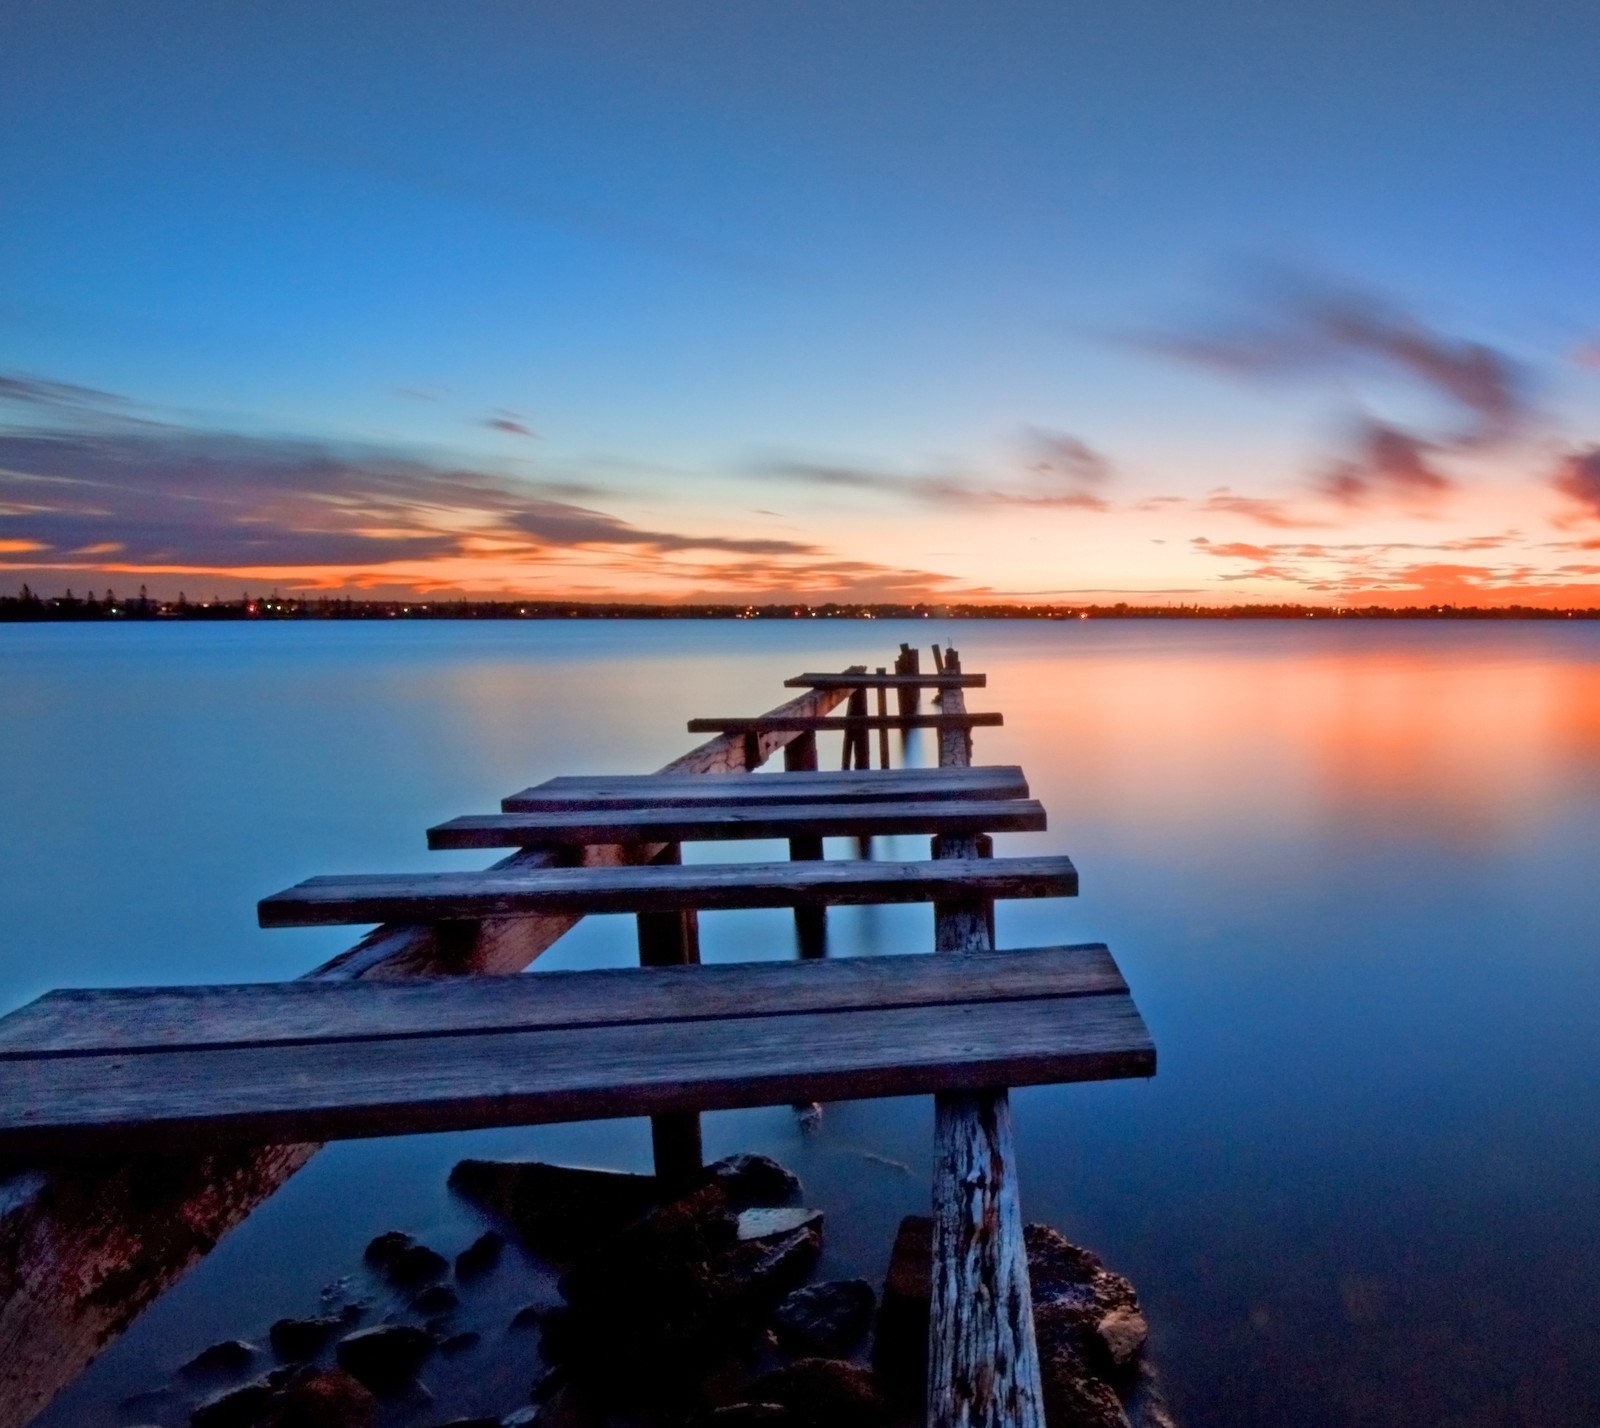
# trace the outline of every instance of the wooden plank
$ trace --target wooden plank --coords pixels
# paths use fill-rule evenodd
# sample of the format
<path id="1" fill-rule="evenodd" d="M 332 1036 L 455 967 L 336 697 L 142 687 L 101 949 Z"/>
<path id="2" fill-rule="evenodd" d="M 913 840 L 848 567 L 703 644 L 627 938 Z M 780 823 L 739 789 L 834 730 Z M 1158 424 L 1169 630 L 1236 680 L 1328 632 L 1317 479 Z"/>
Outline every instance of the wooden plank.
<path id="1" fill-rule="evenodd" d="M 944 861 L 739 863 L 599 868 L 553 868 L 318 877 L 260 901 L 259 924 L 266 928 L 394 921 L 467 921 L 542 913 L 579 915 L 692 908 L 702 910 L 937 901 L 941 899 L 1075 896 L 1078 874 L 1067 857 L 1053 856 L 997 860 L 957 859 Z"/>
<path id="2" fill-rule="evenodd" d="M 0 1428 L 20 1428 L 160 1294 L 309 1160 L 318 1147 L 309 1143 L 112 1159 L 91 1166 L 21 1168 L 0 1175 Z M 527 966 L 576 922 L 574 918 L 550 915 L 485 922 L 468 952 L 441 947 L 432 925 L 394 925 L 377 928 L 344 953 L 309 973 L 308 977 L 377 979 L 418 975 L 511 974 Z M 747 740 L 718 735 L 667 764 L 658 775 L 671 781 L 696 776 L 743 779 L 749 766 Z M 774 713 L 824 714 L 843 700 L 844 691 L 819 690 L 796 696 Z M 794 733 L 764 730 L 754 742 L 762 759 L 788 744 Z M 584 850 L 585 862 L 617 861 L 647 851 L 597 847 Z M 552 860 L 549 852 L 519 851 L 498 866 L 537 866 Z"/>
<path id="3" fill-rule="evenodd" d="M 873 688 L 914 690 L 956 688 L 986 688 L 986 675 L 979 673 L 954 675 L 886 674 L 880 670 L 877 674 L 829 673 L 806 673 L 784 681 L 785 687 L 842 689 Z"/>
<path id="4" fill-rule="evenodd" d="M 1026 798 L 1029 790 L 1020 767 L 999 765 L 952 769 L 905 769 L 845 772 L 798 770 L 752 778 L 739 774 L 714 773 L 690 778 L 649 775 L 596 776 L 572 775 L 556 777 L 504 799 L 504 811 L 573 811 L 605 807 L 627 807 L 762 804 L 783 801 L 853 803 L 962 798 Z M 795 734 L 795 743 L 806 737 L 807 730 Z"/>
<path id="5" fill-rule="evenodd" d="M 933 1254 L 930 1322 L 928 1428 L 1045 1428 L 1039 1359 L 1034 1328 L 1008 1093 L 1004 1088 L 1021 1083 L 999 1075 L 986 1084 L 936 1096 L 933 1194 Z M 979 952 L 993 947 L 993 903 L 967 898 L 936 905 L 935 950 L 946 955 Z M 971 740 L 969 732 L 953 729 L 940 735 L 940 765 L 970 765 Z M 976 838 L 949 837 L 936 840 L 935 856 L 963 862 L 982 852 Z M 959 654 L 934 648 L 935 662 L 943 672 L 960 673 Z M 964 697 L 959 687 L 939 695 L 945 710 L 964 708 Z"/>
<path id="6" fill-rule="evenodd" d="M 656 966 L 643 975 L 635 968 L 533 973 L 514 977 L 421 978 L 363 982 L 300 981 L 262 984 L 61 990 L 51 992 L 0 1020 L 0 1063 L 55 1057 L 294 1045 L 318 1041 L 394 1039 L 712 1019 L 738 1015 L 754 1019 L 808 1012 L 1126 994 L 1127 986 L 1104 944 L 1081 945 L 940 956 L 870 956 L 818 962 L 765 962 Z"/>
<path id="7" fill-rule="evenodd" d="M 818 732 L 841 731 L 859 738 L 869 731 L 880 728 L 901 729 L 969 729 L 973 727 L 1001 727 L 1004 721 L 1002 713 L 987 711 L 909 715 L 874 715 L 865 713 L 818 717 L 788 716 L 709 717 L 692 719 L 687 722 L 688 732 L 744 733 L 751 731 L 807 731 Z"/>
<path id="8" fill-rule="evenodd" d="M 885 802 L 861 805 L 826 803 L 780 803 L 721 807 L 701 805 L 462 816 L 427 830 L 428 847 L 446 849 L 671 841 L 681 842 L 809 837 L 880 836 L 1044 830 L 1046 811 L 1036 800 L 984 800 Z"/>
<path id="9" fill-rule="evenodd" d="M 1149 1075 L 1154 1065 L 1149 1040 L 1130 997 L 1109 995 L 726 1018 L 429 1038 L 424 1052 L 410 1039 L 320 1042 L 286 1046 L 63 1057 L 7 1062 L 8 1095 L 0 1105 L 0 1155 L 87 1156 L 244 1140 L 269 1143 L 421 1133 L 933 1092 L 1005 1083 L 1034 1084 Z"/>

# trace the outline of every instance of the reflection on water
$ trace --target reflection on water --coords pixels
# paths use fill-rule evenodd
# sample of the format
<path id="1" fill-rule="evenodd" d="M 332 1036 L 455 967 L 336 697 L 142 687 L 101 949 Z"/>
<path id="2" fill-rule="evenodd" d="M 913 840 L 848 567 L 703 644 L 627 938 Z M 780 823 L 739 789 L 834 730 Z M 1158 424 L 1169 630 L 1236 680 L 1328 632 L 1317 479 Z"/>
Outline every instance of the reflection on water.
<path id="1" fill-rule="evenodd" d="M 481 858 L 423 852 L 421 829 L 554 772 L 650 769 L 688 746 L 682 720 L 769 707 L 789 673 L 890 657 L 897 641 L 951 638 L 991 681 L 968 705 L 1005 711 L 1006 727 L 976 734 L 980 761 L 1021 763 L 1052 817 L 1049 834 L 1001 838 L 1001 850 L 1068 850 L 1084 875 L 1080 900 L 1001 906 L 999 934 L 1010 945 L 1101 937 L 1112 944 L 1157 1040 L 1161 1070 L 1152 1082 L 1017 1092 L 1025 1212 L 1092 1244 L 1140 1285 L 1155 1326 L 1155 1348 L 1187 1423 L 1200 1425 L 1581 1424 L 1600 1418 L 1600 974 L 1595 953 L 1600 904 L 1600 630 L 1586 625 L 847 624 L 720 624 L 0 630 L 0 1008 L 59 984 L 289 977 L 345 944 L 337 929 L 259 934 L 252 925 L 254 899 L 309 873 L 473 865 Z M 399 1224 L 458 1249 L 477 1226 L 443 1191 L 444 1172 L 467 1148 L 643 1168 L 649 1141 L 641 1124 L 619 1123 L 333 1147 L 140 1322 L 48 1415 L 50 1424 L 116 1421 L 115 1403 L 212 1341 L 315 1306 L 318 1287 L 352 1268 L 365 1235 Z M 707 1150 L 764 1149 L 794 1164 L 828 1217 L 826 1273 L 881 1275 L 895 1221 L 925 1204 L 931 1114 L 925 1101 L 832 1105 L 817 1135 L 802 1137 L 788 1108 L 707 1117 Z M 926 908 L 841 910 L 829 927 L 835 954 L 925 949 L 932 925 Z M 757 911 L 702 919 L 707 959 L 793 955 L 791 920 Z M 629 963 L 629 920 L 594 918 L 545 956 L 542 968 Z M 525 1387 L 531 1346 L 505 1339 L 451 1373 L 485 1399 Z M 876 857 L 918 855 L 921 839 L 879 842 Z"/>

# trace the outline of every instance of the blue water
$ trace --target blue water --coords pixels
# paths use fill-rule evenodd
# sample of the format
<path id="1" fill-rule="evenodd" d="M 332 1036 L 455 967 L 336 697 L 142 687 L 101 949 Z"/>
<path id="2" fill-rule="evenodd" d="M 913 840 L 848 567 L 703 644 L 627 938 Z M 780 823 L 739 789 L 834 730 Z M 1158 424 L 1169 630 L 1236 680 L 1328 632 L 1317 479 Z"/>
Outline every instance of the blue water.
<path id="1" fill-rule="evenodd" d="M 422 829 L 558 772 L 651 770 L 691 746 L 684 719 L 770 708 L 799 669 L 889 662 L 899 641 L 953 640 L 990 682 L 968 705 L 1005 711 L 1006 727 L 977 732 L 978 761 L 1021 763 L 1051 814 L 1050 833 L 1001 839 L 1001 850 L 1069 851 L 1083 874 L 1081 898 L 1000 907 L 1002 945 L 1098 939 L 1110 942 L 1158 1044 L 1154 1080 L 1015 1093 L 1025 1215 L 1056 1224 L 1135 1279 L 1153 1325 L 1153 1350 L 1182 1421 L 1192 1425 L 1565 1425 L 1600 1421 L 1600 628 L 1595 625 L 817 622 L 0 628 L 0 1012 L 55 986 L 273 979 L 295 976 L 350 943 L 348 931 L 257 931 L 255 900 L 312 873 L 481 866 L 482 855 L 427 854 Z M 649 1162 L 645 1127 L 628 1122 L 333 1146 L 114 1344 L 41 1423 L 182 1422 L 176 1399 L 116 1407 L 220 1336 L 258 1337 L 276 1316 L 313 1311 L 328 1280 L 355 1272 L 366 1236 L 399 1225 L 456 1250 L 480 1228 L 442 1183 L 462 1153 L 531 1154 L 639 1169 Z M 833 1105 L 810 1137 L 787 1108 L 706 1117 L 708 1151 L 765 1150 L 793 1165 L 828 1218 L 826 1272 L 881 1278 L 895 1222 L 926 1207 L 931 1110 L 924 1100 Z M 531 1341 L 495 1328 L 478 1354 L 428 1370 L 433 1388 L 461 1410 L 511 1407 L 534 1366 Z M 925 950 L 930 914 L 903 908 L 836 913 L 832 942 L 842 952 Z M 706 960 L 790 955 L 793 934 L 782 913 L 705 917 Z M 628 963 L 634 954 L 628 920 L 594 918 L 545 955 L 539 968 Z M 499 1324 L 515 1306 L 487 1285 L 467 1309 Z M 411 1402 L 388 1410 L 396 1425 L 450 1416 Z M 917 839 L 878 852 L 915 856 Z"/>

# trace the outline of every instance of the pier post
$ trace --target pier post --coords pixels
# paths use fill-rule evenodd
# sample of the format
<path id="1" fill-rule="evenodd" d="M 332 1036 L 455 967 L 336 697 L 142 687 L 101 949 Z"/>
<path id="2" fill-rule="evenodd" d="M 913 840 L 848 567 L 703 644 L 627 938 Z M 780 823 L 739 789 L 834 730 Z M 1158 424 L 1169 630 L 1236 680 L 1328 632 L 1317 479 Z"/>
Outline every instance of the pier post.
<path id="1" fill-rule="evenodd" d="M 648 968 L 700 962 L 697 913 L 693 909 L 664 912 L 636 913 L 640 965 Z M 656 1177 L 664 1183 L 686 1183 L 702 1168 L 703 1160 L 700 1120 L 696 1112 L 677 1112 L 651 1117 L 652 1145 Z M 652 862 L 660 864 L 682 864 L 681 844 L 666 844 Z"/>
<path id="2" fill-rule="evenodd" d="M 1017 1184 L 1017 1168 L 1006 1089 L 941 1094 L 935 1098 L 932 1292 L 930 1310 L 928 1428 L 1044 1428 L 1042 1390 Z M 992 899 L 935 904 L 935 953 L 994 949 Z M 967 731 L 951 729 L 940 732 L 939 766 L 970 766 L 972 749 Z M 993 850 L 972 837 L 941 836 L 933 842 L 933 858 L 989 856 Z M 964 712 L 964 693 L 955 687 L 941 692 L 941 707 L 947 712 Z M 941 673 L 960 673 L 958 652 L 935 650 L 935 662 Z"/>
<path id="3" fill-rule="evenodd" d="M 820 959 L 827 955 L 827 908 L 821 905 L 813 907 L 798 907 L 793 911 L 799 955 L 805 959 Z M 804 732 L 784 747 L 784 766 L 786 771 L 815 772 L 818 767 L 816 736 L 814 732 Z M 789 839 L 790 860 L 821 861 L 825 857 L 822 837 L 809 835 Z"/>
<path id="4" fill-rule="evenodd" d="M 879 767 L 887 770 L 890 766 L 889 731 L 887 725 L 882 725 L 879 730 Z M 877 714 L 881 717 L 887 717 L 887 690 L 880 685 L 877 691 Z M 885 667 L 878 667 L 877 673 L 883 676 L 886 672 Z"/>

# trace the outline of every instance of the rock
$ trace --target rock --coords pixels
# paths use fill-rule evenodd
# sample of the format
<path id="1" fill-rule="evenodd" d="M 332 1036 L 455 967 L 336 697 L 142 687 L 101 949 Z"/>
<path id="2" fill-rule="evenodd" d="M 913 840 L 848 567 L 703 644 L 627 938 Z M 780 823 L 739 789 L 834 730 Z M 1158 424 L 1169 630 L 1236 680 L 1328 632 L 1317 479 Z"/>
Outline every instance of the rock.
<path id="1" fill-rule="evenodd" d="M 499 1417 L 481 1416 L 456 1417 L 441 1425 L 440 1428 L 502 1428 L 503 1420 Z"/>
<path id="2" fill-rule="evenodd" d="M 798 1207 L 752 1208 L 741 1211 L 737 1218 L 737 1239 L 744 1241 L 755 1241 L 771 1239 L 787 1235 L 798 1229 L 814 1226 L 820 1231 L 823 1220 L 822 1211 Z"/>
<path id="3" fill-rule="evenodd" d="M 467 1159 L 456 1164 L 449 1177 L 449 1189 L 505 1220 L 529 1249 L 560 1261 L 568 1261 L 601 1237 L 616 1232 L 659 1203 L 659 1191 L 654 1177 L 598 1170 L 563 1167 L 535 1161 L 494 1161 Z"/>
<path id="4" fill-rule="evenodd" d="M 439 1351 L 444 1355 L 453 1357 L 476 1347 L 481 1341 L 481 1335 L 475 1331 L 465 1331 L 445 1337 L 438 1345 Z"/>
<path id="5" fill-rule="evenodd" d="M 203 1350 L 179 1369 L 181 1376 L 192 1377 L 219 1374 L 236 1374 L 248 1369 L 259 1351 L 256 1346 L 241 1340 L 228 1340 L 213 1345 Z"/>
<path id="6" fill-rule="evenodd" d="M 1134 1288 L 1127 1279 L 1107 1269 L 1095 1254 L 1074 1244 L 1048 1225 L 1027 1225 L 1024 1231 L 1032 1290 L 1035 1324 L 1043 1355 L 1045 1344 L 1066 1343 L 1095 1375 L 1118 1385 L 1131 1381 L 1147 1331 Z"/>
<path id="7" fill-rule="evenodd" d="M 271 1387 L 263 1381 L 253 1381 L 217 1395 L 203 1402 L 195 1408 L 190 1418 L 191 1428 L 250 1428 L 261 1420 L 273 1402 L 275 1396 Z"/>
<path id="8" fill-rule="evenodd" d="M 376 1268 L 387 1271 L 403 1252 L 417 1243 L 412 1236 L 400 1231 L 389 1231 L 380 1234 L 372 1239 L 365 1248 L 364 1255 L 365 1261 Z"/>
<path id="9" fill-rule="evenodd" d="M 782 1405 L 772 1403 L 741 1402 L 714 1409 L 703 1421 L 707 1428 L 796 1428 L 800 1421 L 792 1410 Z"/>
<path id="10" fill-rule="evenodd" d="M 845 1360 L 824 1358 L 803 1358 L 755 1381 L 746 1393 L 749 1404 L 774 1404 L 790 1411 L 797 1428 L 876 1428 L 887 1423 L 891 1412 L 870 1371 Z"/>
<path id="11" fill-rule="evenodd" d="M 902 1220 L 895 1239 L 886 1276 L 873 1351 L 873 1364 L 884 1386 L 898 1402 L 920 1405 L 925 1400 L 930 1306 L 933 1221 L 927 1216 L 909 1216 Z"/>
<path id="12" fill-rule="evenodd" d="M 1148 1325 L 1143 1315 L 1135 1311 L 1116 1309 L 1095 1324 L 1095 1330 L 1113 1363 L 1120 1368 L 1129 1365 L 1141 1353 L 1148 1338 Z"/>
<path id="13" fill-rule="evenodd" d="M 735 1209 L 784 1205 L 801 1193 L 800 1180 L 778 1162 L 764 1155 L 740 1154 L 723 1158 L 706 1167 L 704 1172 L 708 1182 L 719 1187 Z"/>
<path id="14" fill-rule="evenodd" d="M 277 1428 L 371 1428 L 376 1420 L 378 1404 L 373 1394 L 349 1373 L 339 1369 L 331 1369 L 313 1374 L 290 1388 L 284 1395 L 280 1406 Z"/>
<path id="15" fill-rule="evenodd" d="M 500 1260 L 505 1242 L 503 1235 L 490 1229 L 481 1235 L 456 1256 L 454 1264 L 456 1278 L 463 1280 L 480 1277 L 494 1268 Z"/>
<path id="16" fill-rule="evenodd" d="M 500 1428 L 528 1428 L 532 1425 L 537 1424 L 541 1415 L 541 1410 L 534 1406 L 530 1406 L 517 1409 L 503 1417 L 499 1420 Z"/>
<path id="17" fill-rule="evenodd" d="M 301 1319 L 285 1318 L 274 1322 L 269 1331 L 269 1338 L 275 1352 L 285 1360 L 300 1361 L 314 1357 L 335 1333 L 348 1325 L 343 1314 Z"/>
<path id="18" fill-rule="evenodd" d="M 875 1302 L 875 1293 L 864 1279 L 815 1284 L 794 1290 L 780 1302 L 773 1314 L 773 1323 L 779 1343 L 786 1349 L 814 1354 L 847 1353 L 865 1334 Z"/>
<path id="19" fill-rule="evenodd" d="M 421 1330 L 411 1326 L 395 1324 L 360 1330 L 340 1340 L 335 1351 L 339 1366 L 369 1389 L 380 1395 L 394 1394 L 410 1383 L 421 1364 L 433 1347 L 431 1338 Z"/>
<path id="20" fill-rule="evenodd" d="M 411 1309 L 421 1314 L 431 1315 L 448 1313 L 459 1306 L 459 1298 L 454 1290 L 443 1284 L 433 1284 L 414 1297 L 410 1304 Z"/>
<path id="21" fill-rule="evenodd" d="M 450 1266 L 442 1255 L 401 1231 L 390 1231 L 379 1235 L 369 1242 L 364 1253 L 365 1260 L 397 1285 L 419 1284 L 442 1276 Z"/>
<path id="22" fill-rule="evenodd" d="M 509 1327 L 513 1329 L 522 1329 L 540 1326 L 551 1311 L 551 1307 L 537 1304 L 529 1304 L 521 1307 L 514 1313 Z"/>
<path id="23" fill-rule="evenodd" d="M 820 1250 L 820 1235 L 809 1225 L 775 1239 L 740 1241 L 737 1216 L 721 1186 L 709 1182 L 671 1204 L 652 1210 L 575 1261 L 561 1283 L 568 1310 L 545 1315 L 541 1350 L 548 1361 L 563 1363 L 586 1401 L 623 1411 L 647 1402 L 664 1417 L 695 1415 L 706 1404 L 706 1377 L 718 1366 L 752 1352 L 766 1316 L 777 1299 L 804 1279 Z"/>
<path id="24" fill-rule="evenodd" d="M 423 1244 L 414 1244 L 402 1252 L 388 1268 L 388 1277 L 397 1285 L 405 1286 L 422 1283 L 440 1278 L 448 1272 L 450 1265 L 443 1255 Z"/>
<path id="25" fill-rule="evenodd" d="M 822 1244 L 819 1228 L 809 1225 L 774 1241 L 742 1242 L 764 1251 L 759 1258 L 747 1265 L 736 1262 L 726 1265 L 724 1272 L 728 1288 L 753 1305 L 761 1303 L 770 1304 L 788 1291 L 806 1280 L 820 1255 Z"/>

